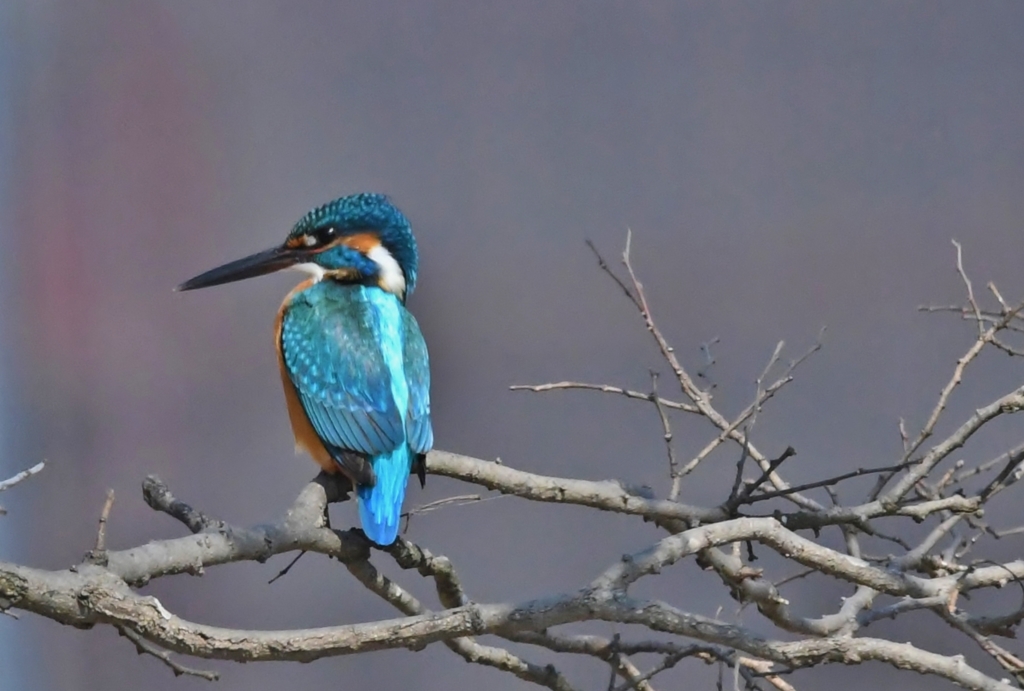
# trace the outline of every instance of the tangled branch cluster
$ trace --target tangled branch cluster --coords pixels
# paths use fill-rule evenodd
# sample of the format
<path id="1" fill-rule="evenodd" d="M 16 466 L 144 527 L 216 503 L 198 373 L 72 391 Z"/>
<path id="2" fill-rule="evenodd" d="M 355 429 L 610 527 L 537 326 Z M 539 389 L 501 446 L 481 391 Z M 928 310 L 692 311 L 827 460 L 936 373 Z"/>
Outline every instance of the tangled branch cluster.
<path id="1" fill-rule="evenodd" d="M 962 596 L 1022 580 L 1024 560 L 996 563 L 972 557 L 981 541 L 1009 534 L 987 524 L 982 511 L 994 496 L 1014 486 L 1024 473 L 1024 442 L 995 459 L 955 460 L 953 454 L 994 420 L 1024 411 L 1024 385 L 1005 392 L 969 415 L 946 437 L 936 438 L 936 428 L 968 367 L 987 349 L 1020 356 L 1012 340 L 1024 330 L 1023 303 L 1012 305 L 989 283 L 996 309 L 982 309 L 957 251 L 957 268 L 967 291 L 967 305 L 922 309 L 954 311 L 977 326 L 977 339 L 960 358 L 921 431 L 911 435 L 901 421 L 902 454 L 888 463 L 801 484 L 788 483 L 783 468 L 793 449 L 770 458 L 750 438 L 753 423 L 768 401 L 793 380 L 794 370 L 821 345 L 784 366 L 780 342 L 756 384 L 755 399 L 734 418 L 725 418 L 693 375 L 682 366 L 655 321 L 631 263 L 627 239 L 623 279 L 597 254 L 599 265 L 617 283 L 639 313 L 681 390 L 680 401 L 663 397 L 654 376 L 650 393 L 573 381 L 522 388 L 533 390 L 591 389 L 648 403 L 655 408 L 664 432 L 670 485 L 665 500 L 620 482 L 551 477 L 519 471 L 502 464 L 444 452 L 431 452 L 427 471 L 532 501 L 572 504 L 651 520 L 667 533 L 662 539 L 613 563 L 576 590 L 518 603 L 476 603 L 463 589 L 455 563 L 401 538 L 392 547 L 376 552 L 358 530 L 331 530 L 324 517 L 328 503 L 347 499 L 351 487 L 341 478 L 323 475 L 308 484 L 280 522 L 248 528 L 228 525 L 183 503 L 155 476 L 144 482 L 144 498 L 151 507 L 180 521 L 192 535 L 121 551 L 107 551 L 103 531 L 113 496 L 105 504 L 96 546 L 81 565 L 60 572 L 0 562 L 0 608 L 30 611 L 73 626 L 112 625 L 142 652 L 159 658 L 177 674 L 217 675 L 181 665 L 171 654 L 240 661 L 313 659 L 398 647 L 417 649 L 439 641 L 466 660 L 512 673 L 523 680 L 560 691 L 577 688 L 556 666 L 537 664 L 502 647 L 481 644 L 475 638 L 483 634 L 564 654 L 591 656 L 609 667 L 611 691 L 653 690 L 657 675 L 690 657 L 731 671 L 734 688 L 794 690 L 794 670 L 830 663 L 857 664 L 872 660 L 938 677 L 972 690 L 1003 691 L 1024 686 L 1024 661 L 994 639 L 1012 637 L 1024 616 L 1024 607 L 1008 612 L 970 611 Z M 390 620 L 303 630 L 273 631 L 230 630 L 184 620 L 138 590 L 152 579 L 293 552 L 316 552 L 340 561 L 365 588 L 393 605 L 402 616 Z M 753 606 L 785 636 L 766 638 L 743 626 L 687 612 L 676 604 L 635 596 L 633 585 L 691 557 L 716 575 L 734 599 Z M 997 675 L 969 665 L 963 655 L 942 655 L 908 643 L 862 635 L 871 623 L 913 611 L 928 611 L 993 660 Z M 737 451 L 735 478 L 718 503 L 698 506 L 678 502 L 681 481 L 722 446 Z M 802 616 L 779 591 L 787 583 L 813 572 L 843 583 L 850 591 L 837 610 Z M 712 425 L 712 437 L 693 459 L 675 456 L 670 414 L 696 415 Z M 370 558 L 386 558 L 435 582 L 438 606 L 428 606 L 376 568 Z M 575 632 L 571 624 L 590 621 L 632 624 L 651 632 L 647 637 L 600 636 Z M 751 565 L 757 544 L 804 568 L 787 579 Z M 842 482 L 865 475 L 877 479 L 859 504 L 841 504 L 836 489 Z M 928 527 L 922 539 L 906 539 L 908 520 Z M 830 531 L 841 537 L 839 549 L 826 546 Z M 825 505 L 808 495 L 817 489 L 831 499 Z M 886 545 L 887 554 L 869 554 L 868 546 Z M 0 483 L 1 492 L 25 477 Z"/>

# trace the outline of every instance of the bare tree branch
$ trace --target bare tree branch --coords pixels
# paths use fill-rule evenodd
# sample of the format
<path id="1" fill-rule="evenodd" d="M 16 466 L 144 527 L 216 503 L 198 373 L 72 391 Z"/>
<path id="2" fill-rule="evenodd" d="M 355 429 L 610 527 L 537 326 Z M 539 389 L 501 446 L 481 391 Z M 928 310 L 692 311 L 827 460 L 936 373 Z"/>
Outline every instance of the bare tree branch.
<path id="1" fill-rule="evenodd" d="M 909 643 L 862 635 L 871 624 L 915 612 L 944 621 L 953 635 L 967 637 L 1004 672 L 1024 682 L 1024 660 L 991 637 L 1014 637 L 1024 617 L 1024 604 L 1009 611 L 982 612 L 970 594 L 1017 584 L 1024 591 L 1024 559 L 992 561 L 985 547 L 1024 528 L 993 529 L 984 513 L 993 497 L 1018 489 L 1024 474 L 1024 441 L 1018 440 L 1000 457 L 973 458 L 966 443 L 990 428 L 991 422 L 1024 410 L 1024 384 L 988 400 L 932 441 L 968 366 L 985 351 L 1016 356 L 1018 349 L 1001 339 L 1024 332 L 1023 305 L 1011 306 L 994 285 L 976 295 L 957 242 L 956 268 L 967 295 L 967 306 L 956 309 L 976 327 L 976 339 L 959 359 L 920 431 L 912 436 L 900 420 L 901 449 L 890 458 L 872 459 L 857 469 L 791 483 L 779 469 L 795 452 L 791 446 L 771 459 L 751 441 L 751 430 L 773 395 L 794 380 L 794 370 L 821 346 L 821 340 L 783 370 L 781 341 L 754 382 L 754 397 L 728 418 L 682 365 L 653 318 L 647 295 L 632 265 L 629 235 L 622 261 L 627 278 L 619 278 L 592 246 L 600 265 L 634 305 L 684 394 L 682 402 L 661 398 L 655 373 L 650 394 L 604 385 L 561 382 L 525 388 L 534 391 L 587 389 L 653 404 L 659 418 L 671 482 L 665 500 L 625 478 L 606 480 L 552 477 L 454 453 L 432 451 L 426 458 L 427 472 L 473 484 L 475 490 L 410 509 L 407 518 L 436 508 L 504 496 L 581 507 L 654 523 L 662 532 L 647 545 L 639 544 L 572 589 L 520 602 L 478 602 L 470 597 L 454 561 L 401 537 L 388 549 L 372 545 L 359 530 L 332 530 L 326 507 L 351 497 L 352 485 L 341 475 L 321 474 L 305 487 L 279 521 L 248 527 L 234 526 L 180 500 L 155 476 L 143 482 L 143 498 L 150 507 L 179 521 L 191 534 L 123 550 L 108 550 L 106 532 L 114 496 L 110 491 L 100 515 L 95 548 L 70 570 L 44 570 L 0 561 L 0 611 L 26 610 L 70 626 L 110 625 L 131 641 L 139 653 L 155 657 L 175 673 L 214 679 L 217 675 L 183 666 L 170 655 L 239 661 L 306 660 L 395 648 L 418 650 L 439 641 L 463 659 L 556 691 L 579 689 L 558 666 L 532 660 L 535 653 L 585 656 L 610 671 L 610 691 L 652 691 L 660 673 L 695 660 L 731 671 L 734 686 L 795 691 L 789 675 L 809 667 L 874 661 L 943 679 L 971 690 L 1004 691 L 1016 687 L 969 665 L 962 655 L 942 655 Z M 198 575 L 221 564 L 309 552 L 339 561 L 366 589 L 398 610 L 398 618 L 310 629 L 284 630 L 235 630 L 183 619 L 137 589 L 156 579 L 182 574 Z M 687 612 L 672 602 L 640 598 L 639 581 L 653 579 L 689 558 L 718 577 L 724 593 L 760 620 L 749 627 Z M 694 505 L 678 502 L 682 479 L 726 443 L 738 451 L 734 483 L 726 498 Z M 839 583 L 845 595 L 837 606 L 812 609 L 783 595 L 783 585 L 811 575 Z M 710 433 L 693 446 L 701 450 L 683 465 L 674 453 L 671 411 L 707 418 Z M 404 581 L 417 576 L 431 580 L 437 604 L 421 603 Z M 858 502 L 841 502 L 857 477 L 877 476 L 878 482 Z M 393 560 L 405 573 L 392 579 L 378 570 L 378 559 Z M 1 492 L 42 469 L 41 464 L 0 483 Z M 832 502 L 828 507 L 803 494 L 820 488 Z M 666 462 L 637 456 L 620 467 Z M 594 623 L 617 627 L 611 635 L 595 634 Z M 754 564 L 762 549 L 779 557 Z M 481 635 L 494 635 L 497 646 L 479 642 Z M 987 310 L 981 299 L 998 302 L 998 309 Z M 483 497 L 480 487 L 500 493 Z"/>

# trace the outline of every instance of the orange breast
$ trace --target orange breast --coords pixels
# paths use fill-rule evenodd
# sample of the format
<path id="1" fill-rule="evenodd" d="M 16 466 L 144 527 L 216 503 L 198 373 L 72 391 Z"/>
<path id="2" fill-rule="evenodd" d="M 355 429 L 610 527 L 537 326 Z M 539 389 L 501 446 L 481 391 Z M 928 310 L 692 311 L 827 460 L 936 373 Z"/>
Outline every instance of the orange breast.
<path id="1" fill-rule="evenodd" d="M 275 346 L 278 357 L 279 369 L 285 396 L 287 409 L 295 441 L 296 451 L 304 450 L 328 473 L 340 472 L 340 467 L 332 458 L 317 435 L 302 406 L 294 385 L 287 371 L 282 349 L 282 328 L 284 314 L 295 294 L 313 285 L 314 279 L 304 280 L 287 295 L 278 311 L 275 321 Z"/>

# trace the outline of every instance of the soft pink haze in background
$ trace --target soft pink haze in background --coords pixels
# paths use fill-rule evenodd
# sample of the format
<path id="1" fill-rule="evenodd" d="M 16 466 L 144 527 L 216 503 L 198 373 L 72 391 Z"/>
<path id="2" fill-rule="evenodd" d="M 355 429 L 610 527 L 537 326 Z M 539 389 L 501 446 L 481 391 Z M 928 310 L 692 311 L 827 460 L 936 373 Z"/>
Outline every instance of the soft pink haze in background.
<path id="1" fill-rule="evenodd" d="M 532 471 L 649 484 L 664 496 L 667 474 L 658 416 L 642 404 L 587 393 L 513 394 L 506 386 L 570 378 L 646 389 L 659 359 L 640 321 L 583 245 L 587 237 L 614 258 L 632 228 L 635 263 L 663 330 L 690 367 L 701 367 L 700 343 L 717 336 L 716 401 L 730 414 L 750 400 L 755 378 L 780 338 L 795 357 L 828 325 L 826 346 L 759 418 L 754 436 L 766 454 L 796 447 L 789 471 L 804 480 L 858 466 L 887 464 L 899 455 L 898 417 L 918 426 L 972 332 L 955 318 L 917 314 L 917 304 L 961 299 L 950 238 L 961 239 L 974 281 L 996 280 L 1009 300 L 1024 293 L 1024 4 L 1003 2 L 721 3 L 388 3 L 282 2 L 13 0 L 6 12 L 13 123 L 9 225 L 1 229 L 8 255 L 3 329 L 16 436 L 5 472 L 48 459 L 47 471 L 4 496 L 3 526 L 20 541 L 2 556 L 49 568 L 69 566 L 91 547 L 106 488 L 118 493 L 107 538 L 115 549 L 182 533 L 182 527 L 144 507 L 139 488 L 144 475 L 157 472 L 185 501 L 231 522 L 252 523 L 276 518 L 316 470 L 309 458 L 294 458 L 272 343 L 273 311 L 298 277 L 291 273 L 186 295 L 170 288 L 202 270 L 278 242 L 308 207 L 354 191 L 386 191 L 412 221 L 423 257 L 419 288 L 410 302 L 431 348 L 436 445 Z M 27 688 L 85 691 L 186 690 L 523 688 L 513 676 L 466 664 L 440 645 L 297 664 L 194 663 L 223 673 L 217 684 L 174 676 L 106 627 L 85 633 L 26 616 L 0 619 L 0 635 L 20 646 Z M 609 562 L 658 538 L 656 529 L 637 520 L 507 498 L 417 516 L 408 537 L 454 560 L 476 601 L 520 599 L 581 586 Z M 288 559 L 213 568 L 202 578 L 163 579 L 146 589 L 184 618 L 231 627 L 298 628 L 395 616 L 336 564 L 307 555 L 285 579 L 266 585 Z M 666 572 L 657 592 L 696 612 L 733 620 L 737 607 L 715 580 L 689 563 Z M 941 687 L 933 680 L 879 666 L 804 671 L 793 679 L 802 691 L 885 683 L 911 690 Z M 952 406 L 956 415 L 1020 382 L 1020 364 L 992 358 L 981 363 Z M 684 483 L 682 501 L 718 501 L 728 493 L 736 455 L 731 449 Z M 989 670 L 967 643 L 923 617 L 909 617 L 897 635 L 942 653 L 960 650 Z M 684 661 L 658 687 L 714 688 L 715 668 Z M 813 579 L 800 586 L 808 611 L 833 611 L 847 590 Z M 560 661 L 563 671 L 586 688 L 604 688 L 608 672 L 588 659 Z M 712 435 L 707 426 L 679 419 L 675 434 L 680 457 L 695 454 Z M 1020 436 L 1018 420 L 963 452 L 973 458 L 1001 451 Z M 469 490 L 433 477 L 409 493 L 411 505 Z M 428 583 L 377 558 L 404 585 L 433 603 Z M 1020 507 L 1003 501 L 988 517 L 1020 523 Z M 751 608 L 738 619 L 758 630 L 770 630 Z M 336 526 L 353 521 L 353 508 L 334 508 Z M 1005 540 L 998 548 L 1019 553 L 1020 541 Z"/>

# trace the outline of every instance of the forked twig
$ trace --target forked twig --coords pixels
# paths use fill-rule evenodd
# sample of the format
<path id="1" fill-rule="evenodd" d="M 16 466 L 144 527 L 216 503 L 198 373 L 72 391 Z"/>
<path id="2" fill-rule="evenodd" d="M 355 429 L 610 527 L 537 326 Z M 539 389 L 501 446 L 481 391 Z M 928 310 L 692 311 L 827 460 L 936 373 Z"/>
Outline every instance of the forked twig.
<path id="1" fill-rule="evenodd" d="M 907 445 L 901 462 L 906 462 L 933 433 L 936 425 L 947 405 L 952 392 L 958 387 L 962 380 L 964 372 L 968 365 L 976 359 L 986 345 L 990 344 L 998 333 L 1006 327 L 1024 308 L 1024 302 L 1012 308 L 1005 310 L 999 319 L 991 323 L 988 329 L 983 328 L 981 312 L 974 297 L 972 285 L 963 268 L 962 249 L 959 243 L 954 239 L 953 243 L 957 250 L 957 269 L 966 287 L 970 304 L 979 324 L 979 335 L 973 344 L 957 362 L 952 375 L 942 390 L 938 400 L 923 428 L 914 440 Z"/>
<path id="2" fill-rule="evenodd" d="M 631 231 L 627 230 L 626 245 L 621 258 L 630 280 L 631 287 L 613 272 L 591 242 L 587 244 L 598 258 L 599 267 L 616 282 L 639 311 L 648 331 L 653 337 L 663 358 L 672 370 L 684 394 L 696 407 L 700 414 L 720 430 L 725 431 L 732 425 L 711 403 L 710 396 L 698 387 L 675 355 L 674 349 L 667 341 L 654 320 L 642 285 L 638 279 L 632 265 L 630 256 L 632 237 Z M 746 453 L 765 470 L 771 462 L 736 427 L 726 435 L 742 447 L 746 446 Z M 797 493 L 786 495 L 789 500 L 809 510 L 821 510 L 820 504 Z M 774 470 L 768 478 L 779 489 L 785 489 L 790 485 Z"/>

